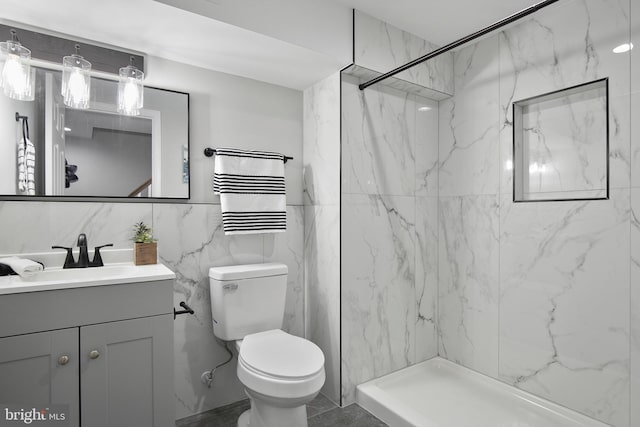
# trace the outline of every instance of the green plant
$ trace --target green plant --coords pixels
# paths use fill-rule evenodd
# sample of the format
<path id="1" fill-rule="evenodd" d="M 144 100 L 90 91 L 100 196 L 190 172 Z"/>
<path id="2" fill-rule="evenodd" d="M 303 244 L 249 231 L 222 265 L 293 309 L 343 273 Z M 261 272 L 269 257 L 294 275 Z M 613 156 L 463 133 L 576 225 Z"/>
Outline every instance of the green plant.
<path id="1" fill-rule="evenodd" d="M 133 238 L 134 242 L 139 243 L 151 243 L 156 242 L 152 235 L 152 229 L 143 222 L 142 221 L 135 224 L 133 228 L 134 232 L 134 236 Z"/>

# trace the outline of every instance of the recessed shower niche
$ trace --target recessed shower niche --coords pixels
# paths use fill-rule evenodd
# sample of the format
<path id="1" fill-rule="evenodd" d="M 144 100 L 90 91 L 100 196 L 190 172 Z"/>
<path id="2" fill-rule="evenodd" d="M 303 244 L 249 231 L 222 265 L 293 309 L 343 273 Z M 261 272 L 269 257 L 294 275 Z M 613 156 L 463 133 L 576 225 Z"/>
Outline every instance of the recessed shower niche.
<path id="1" fill-rule="evenodd" d="M 608 79 L 604 78 L 583 84 L 513 102 L 513 177 L 515 202 L 596 199 L 609 199 L 608 132 Z"/>

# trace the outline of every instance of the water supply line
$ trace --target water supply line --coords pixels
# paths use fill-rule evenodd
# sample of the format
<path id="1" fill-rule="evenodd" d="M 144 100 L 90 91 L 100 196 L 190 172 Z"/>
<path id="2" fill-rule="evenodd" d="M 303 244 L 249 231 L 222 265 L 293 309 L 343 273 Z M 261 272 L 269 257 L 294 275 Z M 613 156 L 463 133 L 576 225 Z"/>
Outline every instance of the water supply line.
<path id="1" fill-rule="evenodd" d="M 216 337 L 216 341 L 224 347 L 229 356 L 227 360 L 217 365 L 212 369 L 203 373 L 201 377 L 202 382 L 206 384 L 210 389 L 214 379 L 214 375 L 217 369 L 229 363 L 233 358 L 233 352 L 229 348 L 229 342 L 224 342 Z"/>

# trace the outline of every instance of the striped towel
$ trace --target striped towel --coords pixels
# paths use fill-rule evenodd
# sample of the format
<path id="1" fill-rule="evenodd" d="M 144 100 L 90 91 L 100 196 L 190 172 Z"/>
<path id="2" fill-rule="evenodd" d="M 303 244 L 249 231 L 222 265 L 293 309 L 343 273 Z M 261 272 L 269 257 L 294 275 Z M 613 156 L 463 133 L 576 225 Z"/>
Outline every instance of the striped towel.
<path id="1" fill-rule="evenodd" d="M 222 148 L 216 149 L 213 184 L 214 194 L 220 194 L 223 228 L 226 235 L 237 234 L 269 233 L 282 232 L 286 231 L 286 207 L 284 165 L 284 156 L 278 153 L 259 151 L 252 151 Z"/>
<path id="2" fill-rule="evenodd" d="M 21 194 L 26 195 L 35 195 L 35 148 L 32 142 L 27 137 L 26 140 L 24 138 L 19 141 L 18 146 L 17 162 L 18 170 L 18 189 Z"/>

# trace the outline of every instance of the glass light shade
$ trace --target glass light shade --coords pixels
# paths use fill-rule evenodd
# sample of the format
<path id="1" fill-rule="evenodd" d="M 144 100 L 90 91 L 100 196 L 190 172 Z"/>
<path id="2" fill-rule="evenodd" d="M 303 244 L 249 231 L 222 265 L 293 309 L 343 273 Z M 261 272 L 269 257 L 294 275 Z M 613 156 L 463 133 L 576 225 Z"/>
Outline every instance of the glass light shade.
<path id="1" fill-rule="evenodd" d="M 125 115 L 136 116 L 140 114 L 140 109 L 143 108 L 144 98 L 144 87 L 143 85 L 144 73 L 134 66 L 130 65 L 125 67 L 120 68 L 119 72 L 118 95 L 118 112 Z"/>
<path id="2" fill-rule="evenodd" d="M 90 79 L 91 63 L 80 56 L 75 54 L 63 57 L 62 88 L 61 93 L 64 99 L 64 104 L 69 107 L 79 109 L 85 109 L 89 108 L 91 77 Z"/>
<path id="3" fill-rule="evenodd" d="M 34 94 L 34 77 L 35 73 L 30 64 L 31 51 L 23 46 L 19 42 L 11 41 L 0 43 L 0 55 L 2 59 L 1 82 L 4 94 L 13 99 L 24 101 L 33 100 Z"/>

